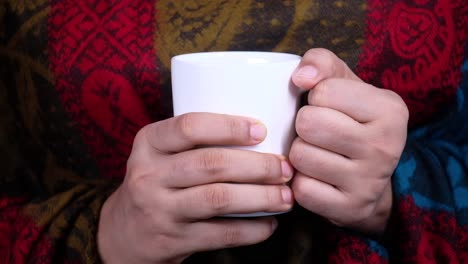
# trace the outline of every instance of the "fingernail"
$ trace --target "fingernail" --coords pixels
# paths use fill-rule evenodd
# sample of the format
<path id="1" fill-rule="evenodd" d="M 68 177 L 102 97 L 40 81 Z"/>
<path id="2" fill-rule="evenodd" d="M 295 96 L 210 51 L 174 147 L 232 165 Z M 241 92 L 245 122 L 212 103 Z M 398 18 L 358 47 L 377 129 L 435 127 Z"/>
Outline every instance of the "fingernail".
<path id="1" fill-rule="evenodd" d="M 285 160 L 281 161 L 281 167 L 283 176 L 288 179 L 292 178 L 293 174 L 293 171 L 290 164 Z"/>
<path id="2" fill-rule="evenodd" d="M 261 141 L 265 138 L 266 134 L 266 127 L 263 125 L 259 123 L 256 123 L 250 126 L 250 137 L 256 141 Z"/>
<path id="3" fill-rule="evenodd" d="M 278 227 L 278 222 L 274 217 L 271 223 L 272 229 L 273 231 L 277 229 L 276 228 Z"/>
<path id="4" fill-rule="evenodd" d="M 315 67 L 308 65 L 307 65 L 298 69 L 295 75 L 298 77 L 303 78 L 312 79 L 316 77 L 317 75 L 317 70 Z"/>
<path id="5" fill-rule="evenodd" d="M 291 190 L 287 187 L 283 187 L 282 191 L 281 189 L 282 198 L 285 203 L 290 204 L 292 203 L 292 194 Z"/>

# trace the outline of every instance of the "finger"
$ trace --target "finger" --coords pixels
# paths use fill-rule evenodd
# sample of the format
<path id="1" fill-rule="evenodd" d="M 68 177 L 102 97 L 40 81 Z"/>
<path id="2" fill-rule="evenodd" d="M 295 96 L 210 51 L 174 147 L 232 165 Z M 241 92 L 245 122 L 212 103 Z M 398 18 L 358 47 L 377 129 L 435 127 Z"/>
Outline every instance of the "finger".
<path id="1" fill-rule="evenodd" d="M 349 178 L 350 172 L 354 170 L 354 163 L 350 160 L 340 155 L 318 147 L 308 144 L 298 137 L 293 143 L 290 154 L 290 161 L 297 171 L 325 183 L 332 185 L 341 189 L 346 189 L 352 186 L 352 181 L 356 179 Z"/>
<path id="2" fill-rule="evenodd" d="M 342 79 L 328 79 L 319 83 L 314 89 L 309 92 L 308 99 L 308 103 L 313 106 L 330 108 L 349 116 L 358 122 L 362 123 L 366 123 L 388 115 L 388 111 L 395 109 L 388 97 L 390 92 L 384 89 L 379 89 L 371 85 L 361 82 L 353 81 Z"/>
<path id="3" fill-rule="evenodd" d="M 328 50 L 320 48 L 312 49 L 306 52 L 296 70 L 292 76 L 292 80 L 296 86 L 308 90 L 312 88 L 321 81 L 330 78 L 341 78 L 350 80 L 361 81 L 347 65 L 344 61 L 339 58 L 332 52 Z"/>
<path id="4" fill-rule="evenodd" d="M 303 207 L 310 211 L 329 219 L 334 219 L 340 216 L 345 212 L 348 212 L 349 208 L 346 208 L 346 196 L 338 189 L 331 185 L 305 175 L 301 173 L 297 173 L 294 178 L 292 184 L 292 188 L 296 201 Z"/>
<path id="5" fill-rule="evenodd" d="M 151 124 L 144 128 L 146 137 L 152 147 L 161 152 L 169 153 L 182 151 L 193 148 L 198 145 L 252 145 L 260 143 L 266 136 L 266 127 L 262 124 L 255 120 L 243 117 L 209 113 L 189 113 L 172 118 L 159 122 Z"/>
<path id="6" fill-rule="evenodd" d="M 168 173 L 164 180 L 166 186 L 172 188 L 183 188 L 212 183 L 219 182 L 255 183 L 272 184 L 281 184 L 290 180 L 293 175 L 293 170 L 290 164 L 286 161 L 284 157 L 272 154 L 268 154 L 251 151 L 227 148 L 202 148 L 179 153 L 169 156 L 163 166 L 167 166 Z"/>
<path id="7" fill-rule="evenodd" d="M 184 220 L 194 220 L 205 219 L 228 214 L 245 214 L 259 212 L 280 212 L 289 210 L 292 206 L 293 201 L 291 189 L 285 185 L 264 185 L 238 184 L 218 183 L 184 189 L 175 192 L 175 201 L 176 203 L 174 215 L 179 219 Z"/>
<path id="8" fill-rule="evenodd" d="M 193 223 L 187 229 L 185 233 L 187 237 L 186 242 L 187 243 L 186 247 L 191 249 L 196 252 L 205 251 L 251 245 L 259 243 L 269 238 L 273 233 L 277 226 L 277 221 L 272 217 L 261 217 L 263 218 L 247 219 L 214 219 L 206 221 Z"/>
<path id="9" fill-rule="evenodd" d="M 357 122 L 348 116 L 342 113 L 330 108 L 311 106 L 304 106 L 298 112 L 296 120 L 296 130 L 300 138 L 308 143 L 327 150 L 352 158 L 358 158 L 363 156 L 363 147 L 366 143 L 365 130 L 363 125 Z"/>

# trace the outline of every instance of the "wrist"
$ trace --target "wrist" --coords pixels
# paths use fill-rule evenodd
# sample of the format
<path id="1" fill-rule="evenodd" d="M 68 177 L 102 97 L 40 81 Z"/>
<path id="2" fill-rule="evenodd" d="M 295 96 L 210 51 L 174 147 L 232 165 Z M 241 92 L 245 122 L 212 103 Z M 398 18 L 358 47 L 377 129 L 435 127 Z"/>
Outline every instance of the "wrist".
<path id="1" fill-rule="evenodd" d="M 101 209 L 98 228 L 97 235 L 97 241 L 98 251 L 102 262 L 108 264 L 130 263 L 125 261 L 125 255 L 124 257 L 126 251 L 121 249 L 118 245 L 120 240 L 118 232 L 123 232 L 123 230 L 117 227 L 116 222 L 118 218 L 113 215 L 117 198 L 118 193 L 120 189 L 119 187 L 104 203 Z M 114 230 L 120 230 L 117 232 Z"/>
<path id="2" fill-rule="evenodd" d="M 119 187 L 105 202 L 101 209 L 97 235 L 97 240 L 98 252 L 102 262 L 106 264 L 125 264 L 129 263 L 142 264 L 152 263 L 169 264 L 174 264 L 181 263 L 183 260 L 178 259 L 163 261 L 164 260 L 153 261 L 148 258 L 142 257 L 141 252 L 138 252 L 138 247 L 144 245 L 137 245 L 140 238 L 136 237 L 132 238 L 131 234 L 135 234 L 136 231 L 127 229 L 131 224 L 126 216 L 135 214 L 129 212 L 130 205 L 125 201 L 127 200 L 123 195 L 122 187 Z"/>
<path id="3" fill-rule="evenodd" d="M 391 213 L 393 202 L 393 198 L 392 185 L 390 180 L 388 184 L 385 188 L 380 199 L 378 201 L 372 214 L 363 222 L 356 226 L 356 229 L 369 235 L 379 237 L 383 235 L 386 229 Z"/>

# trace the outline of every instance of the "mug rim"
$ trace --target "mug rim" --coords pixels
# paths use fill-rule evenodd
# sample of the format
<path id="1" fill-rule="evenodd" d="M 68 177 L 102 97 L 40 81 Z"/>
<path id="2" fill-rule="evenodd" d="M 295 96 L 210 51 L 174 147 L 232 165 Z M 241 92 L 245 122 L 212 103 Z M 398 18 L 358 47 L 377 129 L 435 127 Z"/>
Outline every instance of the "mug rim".
<path id="1" fill-rule="evenodd" d="M 230 63 L 252 65 L 263 65 L 275 63 L 281 63 L 295 61 L 301 58 L 299 55 L 288 53 L 279 52 L 259 51 L 214 51 L 212 52 L 199 52 L 182 54 L 172 57 L 171 63 L 186 63 L 202 65 L 212 65 Z"/>

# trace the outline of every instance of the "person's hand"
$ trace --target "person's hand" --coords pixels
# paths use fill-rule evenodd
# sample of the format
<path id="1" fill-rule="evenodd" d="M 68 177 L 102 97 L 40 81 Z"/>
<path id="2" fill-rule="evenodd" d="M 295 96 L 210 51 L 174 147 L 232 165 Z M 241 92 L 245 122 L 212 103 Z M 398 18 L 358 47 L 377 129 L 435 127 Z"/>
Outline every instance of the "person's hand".
<path id="1" fill-rule="evenodd" d="M 296 129 L 298 136 L 293 143 L 289 157 L 297 172 L 293 179 L 292 186 L 295 199 L 303 207 L 324 217 L 336 225 L 374 234 L 383 232 L 389 217 L 392 205 L 392 196 L 391 177 L 398 163 L 406 141 L 408 116 L 408 110 L 402 99 L 395 92 L 377 88 L 360 80 L 348 67 L 345 63 L 330 51 L 323 49 L 311 49 L 305 54 L 292 79 L 297 86 L 310 91 L 308 95 L 308 104 L 299 110 L 296 121 Z"/>
<path id="2" fill-rule="evenodd" d="M 293 170 L 284 157 L 237 149 L 208 147 L 223 145 L 253 145 L 262 141 L 266 135 L 265 127 L 254 120 L 241 117 L 203 113 L 191 113 L 148 125 L 139 131 L 134 141 L 132 152 L 128 161 L 126 176 L 122 184 L 105 203 L 101 212 L 98 234 L 98 246 L 102 259 L 107 263 L 177 263 L 196 252 L 253 244 L 263 241 L 273 233 L 277 224 L 273 217 L 242 219 L 215 217 L 225 214 L 284 211 L 290 209 L 293 203 L 292 191 L 285 183 L 291 179 Z"/>

